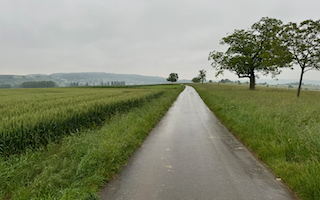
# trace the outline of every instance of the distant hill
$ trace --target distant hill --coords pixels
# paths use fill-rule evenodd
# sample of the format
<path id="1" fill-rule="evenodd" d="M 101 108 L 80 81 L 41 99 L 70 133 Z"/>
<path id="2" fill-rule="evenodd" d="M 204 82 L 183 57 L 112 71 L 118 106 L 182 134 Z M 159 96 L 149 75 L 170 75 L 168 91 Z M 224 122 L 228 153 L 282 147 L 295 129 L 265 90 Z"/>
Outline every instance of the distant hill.
<path id="1" fill-rule="evenodd" d="M 107 73 L 92 72 L 88 73 L 57 73 L 49 75 L 52 79 L 61 82 L 65 82 L 69 83 L 74 82 L 79 82 L 80 85 L 88 83 L 90 85 L 101 85 L 101 83 L 104 83 L 116 81 L 123 81 L 128 85 L 154 84 L 158 84 L 165 83 L 167 82 L 165 78 L 153 76 L 132 75 L 130 74 L 119 74 Z"/>
<path id="2" fill-rule="evenodd" d="M 85 72 L 83 73 L 56 73 L 48 75 L 44 74 L 31 74 L 23 76 L 11 75 L 0 75 L 0 85 L 10 84 L 12 88 L 18 88 L 23 82 L 36 81 L 54 81 L 58 86 L 63 87 L 68 87 L 71 83 L 76 83 L 80 86 L 85 85 L 104 85 L 111 84 L 111 82 L 125 82 L 126 85 L 134 85 L 155 84 L 159 84 L 168 83 L 166 78 L 154 76 L 148 76 L 128 74 L 120 74 L 97 72 Z M 192 82 L 189 80 L 181 80 L 177 82 Z"/>
<path id="3" fill-rule="evenodd" d="M 52 81 L 52 78 L 48 77 L 48 75 L 28 75 L 24 76 L 16 75 L 0 75 L 0 86 L 3 85 L 9 85 L 13 88 L 16 88 L 20 87 L 23 82 L 40 81 Z"/>

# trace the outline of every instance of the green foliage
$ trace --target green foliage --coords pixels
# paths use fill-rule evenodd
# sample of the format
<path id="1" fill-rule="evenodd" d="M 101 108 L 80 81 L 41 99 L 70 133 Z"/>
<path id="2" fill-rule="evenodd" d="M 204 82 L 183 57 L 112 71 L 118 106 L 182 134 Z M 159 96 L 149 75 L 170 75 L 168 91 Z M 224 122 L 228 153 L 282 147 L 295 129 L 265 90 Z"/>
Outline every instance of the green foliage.
<path id="1" fill-rule="evenodd" d="M 56 141 L 72 132 L 76 132 L 84 128 L 88 128 L 97 126 L 113 115 L 120 112 L 125 112 L 134 107 L 138 107 L 152 99 L 162 95 L 163 91 L 159 90 L 135 89 L 136 88 L 126 89 L 84 88 L 57 88 L 53 89 L 32 89 L 6 90 L 1 93 L 2 97 L 0 101 L 1 105 L 0 110 L 1 114 L 0 119 L 0 154 L 8 155 L 25 151 L 28 148 L 37 148 L 47 144 L 52 141 Z"/>
<path id="2" fill-rule="evenodd" d="M 24 82 L 31 82 L 48 81 L 53 81 L 50 77 L 46 76 L 30 75 L 26 76 L 10 75 L 0 75 L 0 85 L 5 84 L 10 84 L 11 86 L 11 88 L 21 88 L 21 84 Z"/>
<path id="3" fill-rule="evenodd" d="M 29 82 L 23 82 L 21 85 L 22 88 L 46 88 L 55 87 L 56 85 L 56 83 L 52 81 L 31 81 Z"/>
<path id="4" fill-rule="evenodd" d="M 199 75 L 198 76 L 193 78 L 192 81 L 192 82 L 197 83 L 202 82 L 203 85 L 203 83 L 206 79 L 206 71 L 204 70 L 199 70 Z"/>
<path id="5" fill-rule="evenodd" d="M 223 83 L 231 83 L 233 82 L 228 79 L 222 79 L 218 82 Z"/>
<path id="6" fill-rule="evenodd" d="M 319 174 L 320 166 L 320 139 L 319 135 L 320 113 L 320 92 L 314 91 L 305 91 L 302 98 L 295 98 L 294 90 L 280 89 L 259 88 L 255 92 L 251 92 L 243 87 L 234 85 L 234 86 L 211 84 L 205 85 L 194 85 L 194 86 L 204 101 L 233 133 L 237 135 L 247 146 L 257 154 L 259 158 L 263 161 L 283 180 L 303 199 L 308 200 L 320 199 L 320 178 Z"/>
<path id="7" fill-rule="evenodd" d="M 284 29 L 281 34 L 282 40 L 289 50 L 292 55 L 293 63 L 299 65 L 301 69 L 300 80 L 297 97 L 298 96 L 299 98 L 301 86 L 304 73 L 310 70 L 315 70 L 313 69 L 320 70 L 320 20 L 315 21 L 311 20 L 307 20 L 302 22 L 298 25 L 292 22 L 284 26 Z"/>
<path id="8" fill-rule="evenodd" d="M 178 78 L 178 74 L 176 73 L 171 73 L 167 79 L 167 81 L 172 82 L 177 82 Z"/>
<path id="9" fill-rule="evenodd" d="M 235 30 L 233 34 L 223 38 L 220 43 L 224 45 L 225 44 L 229 46 L 228 50 L 225 52 L 210 51 L 208 59 L 213 61 L 211 64 L 213 68 L 217 70 L 216 76 L 223 74 L 223 70 L 228 70 L 237 74 L 239 78 L 250 78 L 250 89 L 255 89 L 255 83 L 256 73 L 262 73 L 262 75 L 266 75 L 270 74 L 274 77 L 281 72 L 278 68 L 285 67 L 290 67 L 291 55 L 286 48 L 281 42 L 279 38 L 279 34 L 282 22 L 280 20 L 264 17 L 258 22 L 252 25 L 250 30 Z"/>
<path id="10" fill-rule="evenodd" d="M 141 144 L 150 131 L 158 122 L 166 112 L 176 98 L 183 89 L 182 85 L 176 85 L 172 86 L 143 86 L 144 89 L 133 90 L 123 89 L 108 89 L 115 91 L 107 96 L 103 89 L 83 88 L 79 91 L 86 93 L 82 96 L 89 96 L 98 93 L 104 93 L 106 99 L 121 95 L 122 93 L 130 95 L 153 91 L 153 92 L 162 91 L 162 95 L 151 99 L 140 107 L 131 109 L 128 113 L 114 114 L 107 123 L 98 129 L 83 131 L 79 133 L 74 133 L 61 139 L 60 143 L 51 143 L 45 148 L 26 152 L 20 155 L 13 155 L 5 159 L 0 156 L 0 199 L 84 199 L 99 199 L 97 194 L 100 188 L 104 186 L 116 173 L 120 172 L 121 168 L 130 156 Z M 64 90 L 71 92 L 71 88 Z"/>
<path id="11" fill-rule="evenodd" d="M 199 75 L 197 76 L 201 79 L 200 80 L 202 83 L 203 85 L 203 83 L 206 79 L 206 71 L 204 70 L 199 70 Z"/>
<path id="12" fill-rule="evenodd" d="M 0 87 L 0 89 L 7 89 L 11 88 L 11 85 L 9 84 L 1 84 Z"/>
<path id="13" fill-rule="evenodd" d="M 201 79 L 198 77 L 194 77 L 192 80 L 192 82 L 197 83 L 199 83 Z"/>

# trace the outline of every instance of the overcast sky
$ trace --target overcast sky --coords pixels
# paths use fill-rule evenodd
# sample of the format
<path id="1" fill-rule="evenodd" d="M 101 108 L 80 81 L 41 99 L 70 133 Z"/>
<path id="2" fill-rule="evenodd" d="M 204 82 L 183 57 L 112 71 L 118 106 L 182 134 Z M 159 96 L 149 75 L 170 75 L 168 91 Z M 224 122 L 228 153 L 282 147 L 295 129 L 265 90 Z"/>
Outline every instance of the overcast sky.
<path id="1" fill-rule="evenodd" d="M 208 60 L 209 52 L 215 50 L 224 51 L 226 47 L 219 45 L 221 38 L 237 29 L 246 29 L 265 16 L 280 19 L 285 23 L 292 22 L 299 22 L 309 19 L 318 20 L 320 16 L 320 0 L 194 0 L 26 0 L 0 0 L 0 74 L 11 74 L 22 75 L 38 73 L 47 74 L 62 72 L 98 72 L 132 74 L 167 77 L 172 72 L 178 73 L 180 79 L 191 79 L 198 75 L 199 70 L 203 69 L 207 70 L 207 79 L 217 80 Z M 296 68 L 294 71 L 286 70 L 280 75 L 279 79 L 299 79 L 300 68 Z M 305 74 L 305 79 L 320 80 L 320 71 L 310 71 Z M 237 76 L 231 73 L 225 73 L 221 78 L 237 79 Z"/>

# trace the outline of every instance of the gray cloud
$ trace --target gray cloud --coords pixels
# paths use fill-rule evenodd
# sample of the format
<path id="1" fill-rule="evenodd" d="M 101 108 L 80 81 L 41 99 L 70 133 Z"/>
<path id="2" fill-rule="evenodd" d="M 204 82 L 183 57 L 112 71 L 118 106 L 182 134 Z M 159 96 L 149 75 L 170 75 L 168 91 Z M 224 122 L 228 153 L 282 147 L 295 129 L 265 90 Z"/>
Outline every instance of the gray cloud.
<path id="1" fill-rule="evenodd" d="M 300 22 L 306 19 L 319 19 L 318 9 L 320 2 L 316 0 L 299 1 L 295 0 L 265 0 L 261 1 L 251 0 L 226 0 L 222 1 L 202 0 L 155 1 L 139 0 L 93 0 L 89 1 L 79 0 L 50 0 L 46 1 L 36 0 L 13 0 L 0 2 L 0 64 L 1 74 L 18 74 L 41 73 L 98 71 L 103 72 L 138 74 L 167 77 L 170 72 L 177 72 L 181 78 L 190 79 L 198 74 L 198 70 L 205 68 L 208 72 L 208 79 L 214 79 L 214 73 L 207 59 L 208 53 L 213 50 L 222 50 L 226 47 L 219 45 L 220 39 L 236 29 L 246 29 L 265 16 L 277 18 L 286 23 L 292 21 Z M 299 69 L 281 74 L 280 78 L 299 78 Z M 308 73 L 305 77 L 311 79 L 318 79 L 320 72 Z M 237 77 L 227 72 L 224 78 L 236 79 Z"/>

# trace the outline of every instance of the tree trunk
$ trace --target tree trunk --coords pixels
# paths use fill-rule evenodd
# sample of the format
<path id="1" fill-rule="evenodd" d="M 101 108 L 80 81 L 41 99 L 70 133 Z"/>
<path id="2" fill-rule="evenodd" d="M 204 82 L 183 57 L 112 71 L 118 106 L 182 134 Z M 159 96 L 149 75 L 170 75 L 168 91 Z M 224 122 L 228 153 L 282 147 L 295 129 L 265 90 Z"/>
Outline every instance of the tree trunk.
<path id="1" fill-rule="evenodd" d="M 255 76 L 253 70 L 252 71 L 250 77 L 250 90 L 255 90 Z"/>
<path id="2" fill-rule="evenodd" d="M 297 97 L 299 97 L 301 88 L 302 82 L 304 72 L 304 68 L 305 67 L 301 68 L 301 72 L 299 84 L 298 90 Z"/>

